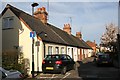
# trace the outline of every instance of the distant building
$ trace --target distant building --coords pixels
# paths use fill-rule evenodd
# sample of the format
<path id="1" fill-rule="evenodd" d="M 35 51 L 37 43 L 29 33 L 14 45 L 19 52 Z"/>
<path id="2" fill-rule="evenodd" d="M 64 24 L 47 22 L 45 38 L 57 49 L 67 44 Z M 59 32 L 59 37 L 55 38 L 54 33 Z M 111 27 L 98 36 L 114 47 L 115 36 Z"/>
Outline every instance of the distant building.
<path id="1" fill-rule="evenodd" d="M 90 53 L 92 53 L 92 55 L 95 55 L 97 51 L 97 45 L 94 39 L 94 42 L 89 41 L 85 42 L 94 50 L 90 50 Z"/>

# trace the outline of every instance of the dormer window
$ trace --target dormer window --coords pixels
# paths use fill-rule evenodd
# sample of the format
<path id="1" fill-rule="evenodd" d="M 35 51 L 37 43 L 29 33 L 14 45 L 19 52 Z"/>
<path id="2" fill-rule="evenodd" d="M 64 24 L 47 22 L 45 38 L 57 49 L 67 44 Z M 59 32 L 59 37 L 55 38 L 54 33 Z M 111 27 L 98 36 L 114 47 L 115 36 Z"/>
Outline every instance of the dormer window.
<path id="1" fill-rule="evenodd" d="M 12 15 L 11 17 L 7 17 L 3 18 L 3 23 L 2 21 L 3 25 L 3 29 L 8 29 L 13 28 L 13 23 L 14 17 Z"/>

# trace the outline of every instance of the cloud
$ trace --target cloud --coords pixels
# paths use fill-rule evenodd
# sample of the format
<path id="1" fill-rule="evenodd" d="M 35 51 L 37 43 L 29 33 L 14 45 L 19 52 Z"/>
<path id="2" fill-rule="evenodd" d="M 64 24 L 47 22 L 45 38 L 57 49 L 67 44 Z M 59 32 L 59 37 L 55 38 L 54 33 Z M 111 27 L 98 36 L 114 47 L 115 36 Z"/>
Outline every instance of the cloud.
<path id="1" fill-rule="evenodd" d="M 118 0 L 49 0 L 51 2 L 118 2 Z M 48 0 L 2 0 L 2 2 L 47 2 Z"/>
<path id="2" fill-rule="evenodd" d="M 64 23 L 68 23 L 70 22 L 70 18 L 68 17 L 72 17 L 72 33 L 74 34 L 78 31 L 82 30 L 84 36 L 82 37 L 86 40 L 94 40 L 94 39 L 98 42 L 99 42 L 100 36 L 104 31 L 105 29 L 105 25 L 112 22 L 116 24 L 118 24 L 118 3 L 106 2 L 64 2 L 50 2 L 49 5 L 49 22 L 58 27 L 62 29 L 64 24 Z M 31 7 L 32 2 L 9 2 L 9 3 L 18 8 L 30 14 L 32 10 Z M 47 11 L 48 9 L 48 3 L 44 2 L 39 2 L 39 6 L 35 8 L 35 9 L 39 7 L 43 6 L 47 7 Z M 8 2 L 3 2 L 2 5 L 2 9 L 3 9 Z"/>

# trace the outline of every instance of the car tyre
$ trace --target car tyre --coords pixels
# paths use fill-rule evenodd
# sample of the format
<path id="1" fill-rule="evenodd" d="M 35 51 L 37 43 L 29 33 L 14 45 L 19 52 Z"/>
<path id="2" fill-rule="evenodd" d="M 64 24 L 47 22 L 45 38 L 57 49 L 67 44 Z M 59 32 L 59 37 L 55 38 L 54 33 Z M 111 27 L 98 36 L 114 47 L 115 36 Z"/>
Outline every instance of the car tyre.
<path id="1" fill-rule="evenodd" d="M 65 75 L 67 70 L 67 69 L 66 65 L 65 68 L 64 66 L 61 72 L 61 74 Z"/>
<path id="2" fill-rule="evenodd" d="M 45 74 L 47 73 L 43 71 L 43 74 Z"/>

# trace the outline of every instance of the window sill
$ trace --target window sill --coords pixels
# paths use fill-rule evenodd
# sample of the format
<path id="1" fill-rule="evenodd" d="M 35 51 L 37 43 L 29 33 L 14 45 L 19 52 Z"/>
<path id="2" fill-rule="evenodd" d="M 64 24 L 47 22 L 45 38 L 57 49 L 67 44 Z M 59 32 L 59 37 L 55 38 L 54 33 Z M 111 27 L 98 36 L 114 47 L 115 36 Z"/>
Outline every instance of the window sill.
<path id="1" fill-rule="evenodd" d="M 13 29 L 15 28 L 5 28 L 3 29 L 1 30 L 8 30 Z"/>

